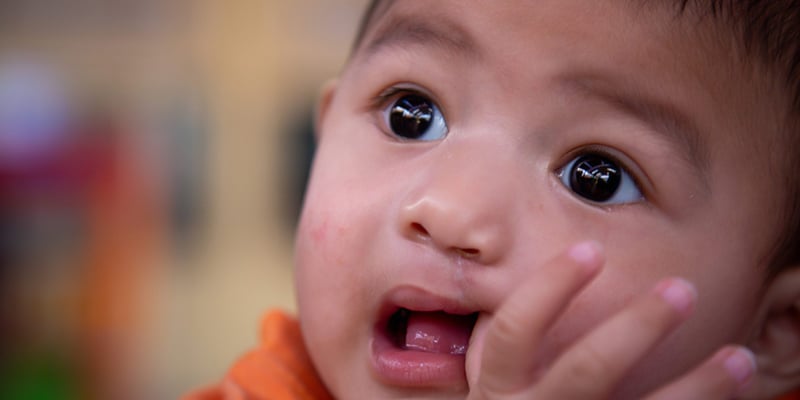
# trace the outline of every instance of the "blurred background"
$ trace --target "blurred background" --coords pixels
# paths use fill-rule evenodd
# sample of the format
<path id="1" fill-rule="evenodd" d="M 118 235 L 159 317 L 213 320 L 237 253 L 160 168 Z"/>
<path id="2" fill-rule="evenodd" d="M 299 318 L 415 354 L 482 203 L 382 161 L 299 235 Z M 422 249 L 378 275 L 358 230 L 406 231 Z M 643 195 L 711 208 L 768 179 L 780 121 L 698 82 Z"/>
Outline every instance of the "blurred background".
<path id="1" fill-rule="evenodd" d="M 318 91 L 325 80 L 336 75 L 345 60 L 366 0 L 233 0 L 0 0 L 0 333 L 0 399 L 177 399 L 185 391 L 218 381 L 234 360 L 256 343 L 259 317 L 265 310 L 278 307 L 293 311 L 292 237 L 313 146 L 311 118 Z"/>

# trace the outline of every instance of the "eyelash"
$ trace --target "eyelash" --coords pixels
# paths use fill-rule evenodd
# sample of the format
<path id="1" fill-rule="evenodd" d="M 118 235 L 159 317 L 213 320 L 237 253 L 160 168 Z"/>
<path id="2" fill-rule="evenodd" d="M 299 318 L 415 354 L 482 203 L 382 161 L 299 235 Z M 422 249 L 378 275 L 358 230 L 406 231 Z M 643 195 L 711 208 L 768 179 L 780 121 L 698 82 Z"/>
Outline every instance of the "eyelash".
<path id="1" fill-rule="evenodd" d="M 389 100 L 390 100 L 401 94 L 416 94 L 427 95 L 425 91 L 411 87 L 411 84 L 397 84 L 389 87 L 380 92 L 373 100 L 373 108 L 379 108 L 387 104 Z"/>
<path id="2" fill-rule="evenodd" d="M 369 108 L 373 112 L 385 109 L 391 102 L 404 95 L 418 95 L 428 98 L 437 105 L 441 104 L 436 98 L 426 90 L 419 88 L 412 84 L 395 84 L 382 91 L 371 100 Z"/>

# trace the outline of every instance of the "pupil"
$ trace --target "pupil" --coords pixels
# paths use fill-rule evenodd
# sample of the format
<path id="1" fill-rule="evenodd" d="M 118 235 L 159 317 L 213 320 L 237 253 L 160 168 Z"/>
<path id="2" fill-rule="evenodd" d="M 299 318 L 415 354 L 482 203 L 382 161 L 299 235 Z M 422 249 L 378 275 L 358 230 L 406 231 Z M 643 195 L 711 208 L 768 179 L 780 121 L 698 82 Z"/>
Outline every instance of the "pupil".
<path id="1" fill-rule="evenodd" d="M 390 112 L 390 126 L 394 133 L 405 138 L 416 139 L 422 136 L 429 128 L 433 119 L 434 109 L 432 105 L 426 98 L 415 95 L 407 95 L 397 100 Z"/>
<path id="2" fill-rule="evenodd" d="M 621 172 L 619 167 L 613 162 L 603 157 L 596 155 L 583 155 L 575 162 L 570 179 L 570 185 L 573 190 L 580 195 L 590 200 L 600 202 L 610 199 L 618 189 L 621 179 Z"/>

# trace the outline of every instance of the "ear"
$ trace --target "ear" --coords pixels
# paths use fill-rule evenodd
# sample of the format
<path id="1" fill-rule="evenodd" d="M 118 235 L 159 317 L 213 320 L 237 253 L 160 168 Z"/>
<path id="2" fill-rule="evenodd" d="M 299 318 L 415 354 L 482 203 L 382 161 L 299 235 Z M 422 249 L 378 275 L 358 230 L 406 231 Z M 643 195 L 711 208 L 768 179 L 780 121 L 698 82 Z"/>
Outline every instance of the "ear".
<path id="1" fill-rule="evenodd" d="M 800 387 L 800 266 L 793 266 L 779 274 L 770 284 L 765 294 L 761 309 L 760 328 L 749 344 L 756 357 L 758 366 L 757 379 L 748 394 L 756 398 L 773 398 L 788 391 Z"/>
<path id="2" fill-rule="evenodd" d="M 318 141 L 320 137 L 324 121 L 329 111 L 338 86 L 338 79 L 332 79 L 323 84 L 321 91 L 315 114 L 314 129 L 316 141 Z"/>

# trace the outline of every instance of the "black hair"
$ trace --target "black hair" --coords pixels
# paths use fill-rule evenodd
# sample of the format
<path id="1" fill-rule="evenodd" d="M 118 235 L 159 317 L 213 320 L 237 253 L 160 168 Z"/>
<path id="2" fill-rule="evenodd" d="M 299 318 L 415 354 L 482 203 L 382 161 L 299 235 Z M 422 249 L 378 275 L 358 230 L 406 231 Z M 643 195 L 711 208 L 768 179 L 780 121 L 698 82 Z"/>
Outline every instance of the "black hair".
<path id="1" fill-rule="evenodd" d="M 762 64 L 777 79 L 776 83 L 786 88 L 787 103 L 785 131 L 788 152 L 785 156 L 783 179 L 787 189 L 782 217 L 784 222 L 779 239 L 770 255 L 768 276 L 772 277 L 788 267 L 800 267 L 800 0 L 654 0 L 661 4 L 670 1 L 676 6 L 679 16 L 691 12 L 700 17 L 710 17 L 734 33 L 745 55 Z M 369 29 L 380 17 L 393 0 L 372 0 L 362 18 L 353 47 L 355 52 Z"/>

